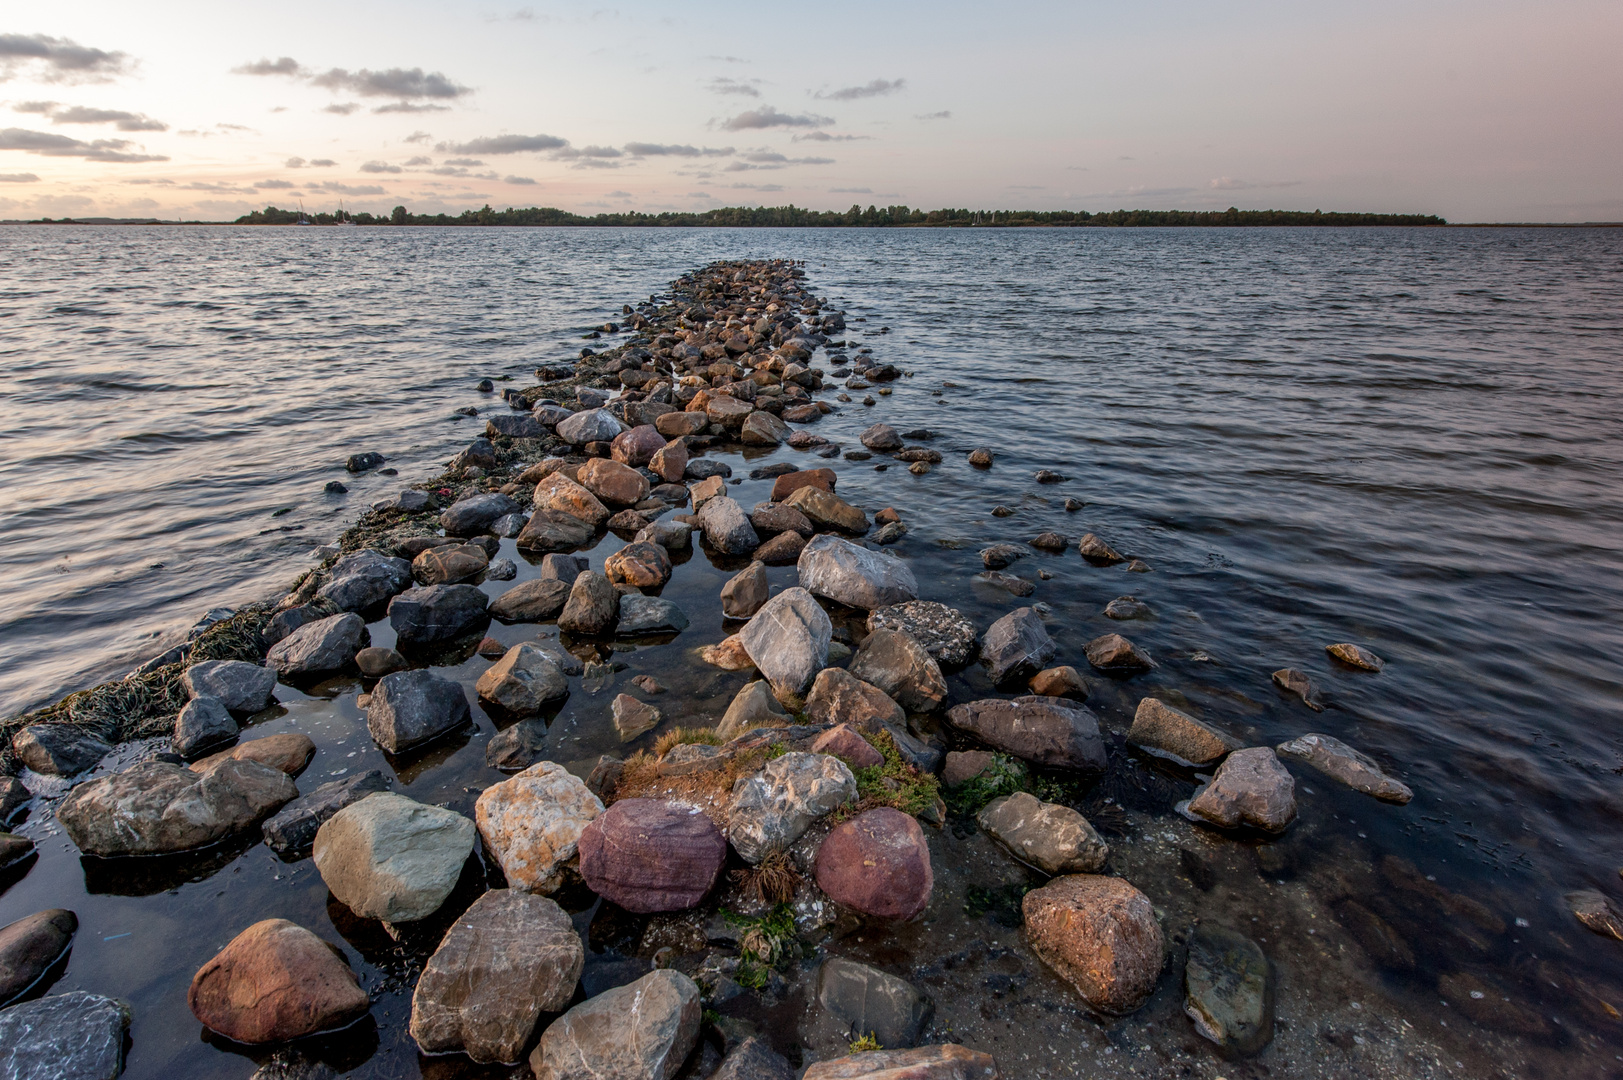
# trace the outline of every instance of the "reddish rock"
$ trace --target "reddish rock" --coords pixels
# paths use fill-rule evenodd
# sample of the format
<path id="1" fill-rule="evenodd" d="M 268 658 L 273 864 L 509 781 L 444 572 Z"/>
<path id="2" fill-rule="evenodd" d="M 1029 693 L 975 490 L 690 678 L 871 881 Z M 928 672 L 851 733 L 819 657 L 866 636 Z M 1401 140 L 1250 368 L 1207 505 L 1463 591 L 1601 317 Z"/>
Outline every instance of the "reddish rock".
<path id="1" fill-rule="evenodd" d="M 949 751 L 945 758 L 945 762 L 940 779 L 943 786 L 950 787 L 966 782 L 979 776 L 993 763 L 994 756 L 990 751 L 972 750 L 968 751 Z"/>
<path id="2" fill-rule="evenodd" d="M 1090 1007 L 1105 1014 L 1123 1015 L 1138 1009 L 1153 991 L 1163 964 L 1164 938 L 1149 899 L 1122 878 L 1088 874 L 1058 877 L 1047 885 L 1025 895 L 1022 905 L 1026 936 L 1034 952 L 1077 990 Z"/>
<path id="3" fill-rule="evenodd" d="M 478 655 L 488 659 L 499 659 L 507 653 L 507 647 L 495 639 L 487 636 L 481 640 L 477 648 Z"/>
<path id="4" fill-rule="evenodd" d="M 815 869 L 816 884 L 831 898 L 870 916 L 908 920 L 922 912 L 931 900 L 933 873 L 923 831 L 912 816 L 891 808 L 870 809 L 831 831 L 818 850 Z"/>
<path id="5" fill-rule="evenodd" d="M 194 771 L 206 774 L 211 773 L 227 760 L 254 761 L 279 770 L 294 777 L 307 766 L 315 751 L 314 743 L 304 734 L 289 732 L 269 736 L 241 744 L 231 749 L 204 758 L 189 766 Z"/>
<path id="6" fill-rule="evenodd" d="M 370 999 L 338 952 L 308 930 L 284 919 L 266 919 L 247 928 L 194 975 L 188 994 L 188 1006 L 203 1025 L 237 1042 L 251 1044 L 285 1041 L 346 1025 L 369 1011 Z"/>
<path id="7" fill-rule="evenodd" d="M 1000 1071 L 992 1055 L 948 1043 L 903 1050 L 884 1050 L 861 1052 L 812 1064 L 804 1073 L 803 1080 L 999 1080 Z"/>
<path id="8" fill-rule="evenodd" d="M 665 444 L 653 454 L 648 464 L 651 471 L 668 483 L 678 483 L 683 479 L 689 459 L 689 455 L 685 442 L 679 437 Z"/>
<path id="9" fill-rule="evenodd" d="M 624 506 L 630 506 L 646 498 L 651 490 L 647 479 L 633 468 L 612 460 L 599 458 L 587 462 L 579 469 L 579 483 L 604 502 Z"/>
<path id="10" fill-rule="evenodd" d="M 641 425 L 621 433 L 611 442 L 611 460 L 634 468 L 647 465 L 655 453 L 665 447 L 666 439 L 651 425 Z"/>
<path id="11" fill-rule="evenodd" d="M 65 909 L 48 909 L 25 917 L 0 928 L 0 1006 L 9 1004 L 37 984 L 71 947 L 79 924 L 75 913 Z"/>
<path id="12" fill-rule="evenodd" d="M 887 507 L 875 514 L 874 520 L 876 524 L 881 525 L 890 524 L 901 520 L 900 515 L 893 507 Z"/>
<path id="13" fill-rule="evenodd" d="M 475 577 L 487 568 L 490 558 L 483 548 L 472 544 L 455 544 L 437 547 L 418 554 L 411 564 L 413 577 L 421 585 L 447 584 L 464 581 Z"/>
<path id="14" fill-rule="evenodd" d="M 1154 662 L 1128 639 L 1118 634 L 1108 634 L 1090 641 L 1085 648 L 1085 653 L 1091 665 L 1102 671 L 1127 672 L 1144 671 L 1155 667 Z"/>
<path id="15" fill-rule="evenodd" d="M 679 439 L 685 436 L 700 434 L 708 424 L 708 418 L 701 412 L 686 411 L 669 413 L 662 415 L 656 419 L 654 426 L 659 433 L 671 439 Z"/>
<path id="16" fill-rule="evenodd" d="M 644 541 L 631 543 L 606 559 L 604 566 L 606 575 L 611 582 L 628 584 L 643 588 L 657 588 L 663 586 L 671 577 L 672 565 L 665 549 L 656 544 Z"/>
<path id="17" fill-rule="evenodd" d="M 751 523 L 759 535 L 766 536 L 788 531 L 799 533 L 803 537 L 810 538 L 816 531 L 810 520 L 798 510 L 780 503 L 764 502 L 756 505 L 750 512 Z"/>
<path id="18" fill-rule="evenodd" d="M 758 561 L 770 566 L 779 566 L 796 564 L 807 542 L 806 538 L 796 532 L 783 532 L 762 544 L 753 554 Z"/>
<path id="19" fill-rule="evenodd" d="M 699 651 L 700 657 L 704 662 L 728 671 L 739 671 L 751 669 L 754 665 L 738 634 L 734 634 L 713 645 L 703 647 Z"/>
<path id="20" fill-rule="evenodd" d="M 657 799 L 630 798 L 615 803 L 583 830 L 578 845 L 581 875 L 593 891 L 628 910 L 640 913 L 683 910 L 696 906 L 716 882 L 726 858 L 726 840 L 706 815 L 693 807 Z"/>
<path id="21" fill-rule="evenodd" d="M 886 724 L 905 725 L 905 714 L 902 708 L 880 688 L 862 680 L 844 669 L 829 667 L 819 672 L 805 702 L 806 716 L 814 723 L 849 724 L 860 730 L 877 731 Z"/>
<path id="22" fill-rule="evenodd" d="M 771 502 L 781 502 L 799 488 L 811 486 L 830 493 L 834 492 L 837 478 L 835 471 L 826 467 L 813 470 L 805 470 L 785 474 L 776 478 L 771 494 Z"/>
<path id="23" fill-rule="evenodd" d="M 695 511 L 699 510 L 705 503 L 714 498 L 721 497 L 725 494 L 725 479 L 719 475 L 714 475 L 694 484 L 689 488 Z"/>
<path id="24" fill-rule="evenodd" d="M 568 515 L 595 527 L 602 524 L 609 516 L 609 511 L 593 493 L 561 471 L 549 474 L 538 482 L 534 494 L 534 510 L 553 510 Z"/>
<path id="25" fill-rule="evenodd" d="M 831 755 L 844 761 L 854 770 L 882 765 L 885 758 L 858 731 L 849 724 L 842 723 L 818 736 L 811 748 L 811 752 Z"/>

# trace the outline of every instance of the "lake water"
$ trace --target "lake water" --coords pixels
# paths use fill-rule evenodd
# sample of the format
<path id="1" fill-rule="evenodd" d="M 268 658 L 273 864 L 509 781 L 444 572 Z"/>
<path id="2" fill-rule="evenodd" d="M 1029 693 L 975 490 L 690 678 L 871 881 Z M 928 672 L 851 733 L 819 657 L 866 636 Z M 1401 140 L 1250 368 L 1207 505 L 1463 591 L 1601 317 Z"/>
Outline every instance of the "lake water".
<path id="1" fill-rule="evenodd" d="M 1212 919 L 1247 930 L 1268 948 L 1279 985 L 1280 1032 L 1256 1062 L 1222 1062 L 1183 1018 L 1175 965 L 1145 1011 L 1107 1026 L 1086 1018 L 984 898 L 1025 875 L 969 828 L 933 834 L 938 897 L 924 923 L 883 942 L 842 939 L 829 947 L 909 977 L 937 1001 L 935 1034 L 996 1052 L 1007 1076 L 1340 1076 L 1607 1076 L 1623 1068 L 1623 944 L 1590 935 L 1562 902 L 1581 887 L 1623 898 L 1623 423 L 1623 233 L 1613 230 L 464 230 L 0 227 L 0 491 L 0 716 L 121 673 L 167 646 L 206 608 L 263 598 L 283 587 L 372 500 L 431 473 L 483 426 L 453 410 L 495 404 L 474 383 L 573 357 L 583 332 L 712 258 L 804 258 L 810 286 L 848 312 L 851 344 L 911 373 L 873 407 L 846 405 L 816 430 L 848 444 L 873 420 L 935 430 L 947 462 L 925 476 L 839 461 L 841 495 L 870 510 L 895 505 L 913 530 L 896 551 L 912 562 L 925 593 L 988 623 L 1017 602 L 970 580 L 988 543 L 1092 530 L 1154 569 L 1144 576 L 1037 553 L 1011 569 L 1053 572 L 1036 590 L 1065 663 L 1097 634 L 1127 632 L 1161 667 L 1127 683 L 1098 678 L 1090 703 L 1118 744 L 1141 695 L 1165 695 L 1254 746 L 1321 730 L 1371 753 L 1417 792 L 1407 808 L 1376 803 L 1295 765 L 1302 818 L 1283 840 L 1261 847 L 1216 838 L 1170 813 L 1191 787 L 1124 758 L 1111 790 L 1131 826 L 1113 837 L 1113 867 L 1148 892 L 1174 930 Z M 341 911 L 308 863 L 284 865 L 262 846 L 230 851 L 169 881 L 90 879 L 45 810 L 23 828 L 41 842 L 41 862 L 0 897 L 0 925 L 46 906 L 74 907 L 83 926 L 62 988 L 117 994 L 136 1006 L 129 1077 L 248 1076 L 251 1063 L 200 1038 L 183 999 L 191 973 L 251 919 L 285 915 L 343 944 L 373 991 L 375 1027 L 323 1053 L 354 1076 L 464 1075 L 465 1063 L 419 1059 L 404 1028 L 419 943 L 398 944 Z M 320 747 L 301 789 L 348 768 L 384 767 L 411 796 L 471 812 L 494 724 L 412 763 L 389 762 L 367 741 L 351 682 L 309 696 L 285 688 L 260 730 L 305 730 Z M 714 595 L 727 574 L 696 552 L 665 591 L 695 618 L 679 640 L 625 657 L 671 686 L 663 711 L 717 714 L 744 677 L 695 668 L 687 651 L 724 635 Z M 552 725 L 553 757 L 583 771 L 606 749 L 609 690 L 575 693 Z M 1274 691 L 1270 671 L 1302 667 L 1325 687 L 1330 709 L 1314 715 Z M 1407 964 L 1376 958 L 1348 903 L 1379 912 L 1412 952 Z M 1388 662 L 1377 676 L 1336 667 L 1324 645 L 1362 643 Z M 1151 621 L 1117 625 L 1100 614 L 1108 600 L 1130 592 L 1157 612 Z M 346 455 L 381 451 L 399 477 L 344 472 Z M 991 693 L 975 667 L 950 677 L 953 701 Z M 999 455 L 992 471 L 970 470 L 963 454 L 984 444 Z M 748 480 L 734 495 L 748 507 L 770 483 Z M 1039 487 L 1036 469 L 1057 469 L 1068 482 Z M 620 545 L 611 535 L 591 553 L 596 566 Z M 809 457 L 785 447 L 750 464 Z M 479 660 L 450 670 L 472 685 Z M 516 643 L 536 627 L 493 629 Z"/>

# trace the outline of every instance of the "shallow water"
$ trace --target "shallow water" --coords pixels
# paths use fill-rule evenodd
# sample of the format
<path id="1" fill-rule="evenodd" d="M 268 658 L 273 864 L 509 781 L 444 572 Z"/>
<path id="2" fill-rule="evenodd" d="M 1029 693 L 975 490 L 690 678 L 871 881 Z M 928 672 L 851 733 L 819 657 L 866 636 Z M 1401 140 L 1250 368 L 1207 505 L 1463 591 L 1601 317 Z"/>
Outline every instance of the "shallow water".
<path id="1" fill-rule="evenodd" d="M 1124 631 L 1162 666 L 1127 683 L 1097 678 L 1091 703 L 1117 742 L 1145 692 L 1168 697 L 1255 746 L 1321 730 L 1372 753 L 1417 791 L 1407 808 L 1381 805 L 1294 764 L 1302 820 L 1282 840 L 1258 847 L 1212 836 L 1169 812 L 1190 785 L 1117 754 L 1110 777 L 1081 806 L 1122 805 L 1111 865 L 1149 893 L 1178 937 L 1197 919 L 1223 921 L 1260 939 L 1276 967 L 1281 1025 L 1273 1047 L 1251 1063 L 1219 1060 L 1182 1016 L 1176 958 L 1149 1007 L 1127 1020 L 1101 1026 L 1022 946 L 995 889 L 1027 874 L 962 823 L 932 835 L 938 893 L 922 924 L 887 940 L 842 937 L 828 946 L 910 977 L 938 1002 L 934 1033 L 995 1051 L 1008 1076 L 1096 1075 L 1128 1065 L 1147 1075 L 1610 1075 L 1623 1037 L 1623 944 L 1593 937 L 1562 906 L 1572 888 L 1619 890 L 1623 498 L 1615 391 L 1623 352 L 1623 236 L 1607 230 L 1174 230 L 957 232 L 93 229 L 0 228 L 2 389 L 12 407 L 0 450 L 0 701 L 8 714 L 120 671 L 160 649 L 208 606 L 256 598 L 284 584 L 371 499 L 431 472 L 476 430 L 452 410 L 493 404 L 472 383 L 573 356 L 581 332 L 712 257 L 804 257 L 812 286 L 854 317 L 847 340 L 914 373 L 871 409 L 852 403 L 816 430 L 847 443 L 873 419 L 936 430 L 947 462 L 926 476 L 838 461 L 841 494 L 870 510 L 894 504 L 913 528 L 897 552 L 912 561 L 926 597 L 960 606 L 983 627 L 1017 601 L 970 581 L 985 543 L 1093 530 L 1154 568 L 1144 576 L 1035 552 L 1010 570 L 1034 577 L 1064 663 L 1099 633 Z M 191 973 L 249 921 L 283 915 L 341 942 L 377 996 L 374 1030 L 337 1039 L 326 1054 L 356 1076 L 457 1075 L 455 1060 L 420 1062 L 405 1030 L 413 958 L 431 948 L 345 917 L 307 862 L 286 865 L 261 846 L 131 879 L 83 866 L 44 810 L 23 829 L 41 841 L 41 862 L 0 897 L 0 924 L 49 905 L 74 907 L 83 927 L 59 988 L 126 996 L 136 1008 L 129 1076 L 247 1076 L 253 1065 L 203 1040 L 183 1001 Z M 653 701 L 670 717 L 719 713 L 743 678 L 691 663 L 690 649 L 724 636 L 715 595 L 726 573 L 695 552 L 664 592 L 694 618 L 676 642 L 626 654 L 629 669 L 596 695 L 577 685 L 548 733 L 553 756 L 582 774 L 614 741 L 607 704 L 633 674 L 653 673 L 672 690 Z M 320 747 L 301 789 L 356 768 L 381 767 L 414 797 L 471 813 L 493 724 L 413 761 L 389 761 L 367 740 L 350 682 L 311 697 L 288 688 L 253 733 L 303 729 Z M 1382 914 L 1415 954 L 1406 970 L 1383 969 L 1360 941 L 1349 899 Z M 1331 709 L 1314 715 L 1275 692 L 1268 673 L 1291 664 L 1325 686 Z M 1322 649 L 1335 640 L 1360 642 L 1388 661 L 1378 676 L 1337 668 Z M 1125 592 L 1152 605 L 1153 620 L 1117 625 L 1099 613 Z M 345 455 L 381 450 L 400 477 L 344 474 Z M 974 667 L 950 678 L 954 701 L 991 692 Z M 1502 931 L 1460 917 L 1456 893 L 1487 904 Z M 962 462 L 980 444 L 1000 455 L 985 474 Z M 746 481 L 734 495 L 747 506 L 764 497 L 769 481 Z M 1035 485 L 1036 468 L 1062 471 L 1066 484 Z M 535 626 L 493 630 L 506 642 L 534 636 Z M 592 554 L 595 567 L 620 545 L 611 535 Z M 749 464 L 808 457 L 785 448 Z M 477 658 L 453 670 L 471 687 Z"/>

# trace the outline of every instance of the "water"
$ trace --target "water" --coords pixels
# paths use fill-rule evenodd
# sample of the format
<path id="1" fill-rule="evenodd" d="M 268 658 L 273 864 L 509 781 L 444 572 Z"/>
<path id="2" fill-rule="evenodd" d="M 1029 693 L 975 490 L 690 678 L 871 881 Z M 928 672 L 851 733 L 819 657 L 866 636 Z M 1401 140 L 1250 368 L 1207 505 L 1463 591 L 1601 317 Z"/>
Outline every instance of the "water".
<path id="1" fill-rule="evenodd" d="M 927 596 L 959 606 L 984 626 L 1014 602 L 970 581 L 985 543 L 1091 530 L 1155 568 L 1144 576 L 1037 553 L 1010 569 L 1034 577 L 1065 663 L 1094 635 L 1122 630 L 1162 664 L 1127 684 L 1098 678 L 1091 702 L 1118 746 L 1139 696 L 1155 691 L 1257 746 L 1320 730 L 1372 753 L 1417 791 L 1409 807 L 1386 807 L 1297 768 L 1301 820 L 1281 842 L 1257 847 L 1212 837 L 1169 813 L 1189 785 L 1118 757 L 1107 790 L 1125 812 L 1111 865 L 1149 893 L 1178 937 L 1197 919 L 1226 922 L 1263 940 L 1279 981 L 1280 1032 L 1257 1064 L 1223 1063 L 1182 1017 L 1176 956 L 1151 1004 L 1128 1020 L 1101 1026 L 1029 955 L 996 899 L 1027 875 L 961 823 L 931 836 L 939 885 L 924 926 L 829 946 L 911 978 L 938 1002 L 934 1033 L 997 1052 L 1006 1076 L 1110 1075 L 1127 1064 L 1148 1075 L 1613 1075 L 1623 1048 L 1623 945 L 1589 935 L 1562 905 L 1570 889 L 1619 889 L 1623 516 L 1617 388 L 1623 320 L 1623 235 L 1604 230 L 895 231 L 0 229 L 5 401 L 0 508 L 0 713 L 12 713 L 123 670 L 177 638 L 205 607 L 257 598 L 282 586 L 371 499 L 430 473 L 476 430 L 453 410 L 492 404 L 473 382 L 572 357 L 583 331 L 712 257 L 806 258 L 810 284 L 853 316 L 849 340 L 914 373 L 870 410 L 853 403 L 817 429 L 847 443 L 871 420 L 936 429 L 947 463 L 924 477 L 839 462 L 841 494 L 870 509 L 894 504 L 913 528 L 903 545 Z M 41 863 L 0 898 L 0 924 L 47 905 L 77 909 L 83 926 L 62 988 L 125 995 L 137 1009 L 128 1076 L 247 1076 L 248 1062 L 199 1038 L 183 994 L 194 969 L 252 918 L 287 916 L 346 946 L 375 996 L 375 1027 L 323 1052 L 354 1076 L 461 1075 L 453 1062 L 419 1060 L 404 1030 L 413 953 L 332 905 L 308 861 L 288 867 L 261 846 L 137 883 L 87 874 L 45 810 L 24 828 L 42 842 Z M 308 696 L 286 688 L 258 731 L 304 730 L 320 747 L 303 789 L 342 769 L 384 767 L 412 796 L 472 813 L 492 724 L 417 761 L 389 762 L 366 739 L 350 682 Z M 695 617 L 678 641 L 624 658 L 670 686 L 662 710 L 717 714 L 743 679 L 694 666 L 685 651 L 723 636 L 715 594 L 726 574 L 695 553 L 665 592 Z M 577 689 L 550 729 L 554 757 L 581 771 L 614 743 L 606 718 L 617 685 L 594 696 Z M 1349 901 L 1380 913 L 1412 950 L 1411 965 L 1380 966 Z M 1268 673 L 1291 664 L 1323 684 L 1332 708 L 1316 716 L 1274 692 Z M 1388 661 L 1374 677 L 1336 668 L 1322 652 L 1333 641 L 1360 642 Z M 349 476 L 342 460 L 357 450 L 381 450 L 401 476 Z M 1113 624 L 1100 610 L 1126 592 L 1156 609 L 1149 623 Z M 990 693 L 978 668 L 949 678 L 954 701 Z M 1479 926 L 1450 895 L 1479 900 L 1503 929 Z M 980 444 L 999 453 L 989 474 L 962 462 Z M 1070 477 L 1054 488 L 1031 482 L 1038 467 Z M 749 506 L 768 485 L 749 481 L 733 494 Z M 472 686 L 478 659 L 450 670 Z M 755 461 L 806 460 L 787 448 Z"/>

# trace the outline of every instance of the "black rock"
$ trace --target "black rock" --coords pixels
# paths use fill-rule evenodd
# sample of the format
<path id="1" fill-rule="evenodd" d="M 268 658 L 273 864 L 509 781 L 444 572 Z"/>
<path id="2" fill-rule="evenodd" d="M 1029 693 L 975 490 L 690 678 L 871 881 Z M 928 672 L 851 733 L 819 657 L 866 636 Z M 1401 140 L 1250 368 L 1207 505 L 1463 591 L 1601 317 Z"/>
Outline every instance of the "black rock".
<path id="1" fill-rule="evenodd" d="M 368 452 L 349 456 L 346 462 L 346 470 L 352 473 L 358 473 L 378 468 L 387 460 L 380 454 L 373 452 Z"/>
<path id="2" fill-rule="evenodd" d="M 493 380 L 488 379 L 481 379 L 476 385 L 476 391 L 488 393 L 494 391 L 494 385 Z"/>
<path id="3" fill-rule="evenodd" d="M 266 844 L 284 857 L 305 855 L 311 850 L 318 827 L 340 810 L 372 793 L 388 791 L 388 784 L 381 770 L 372 770 L 325 784 L 287 804 L 262 824 Z"/>
<path id="4" fill-rule="evenodd" d="M 731 477 L 732 473 L 730 466 L 723 462 L 700 458 L 689 461 L 685 470 L 685 479 L 699 481 L 714 476 Z"/>
<path id="5" fill-rule="evenodd" d="M 89 1080 L 114 1080 L 124 1069 L 124 1045 L 131 1019 L 131 1010 L 124 1002 L 82 991 L 73 991 L 15 1005 L 0 1012 L 0 1076 L 29 1080 L 49 1078 L 85 1078 Z"/>
<path id="6" fill-rule="evenodd" d="M 440 523 L 448 536 L 469 537 L 488 532 L 495 521 L 509 514 L 522 512 L 522 506 L 509 496 L 498 493 L 486 493 L 459 500 L 441 514 Z"/>
<path id="7" fill-rule="evenodd" d="M 389 753 L 396 753 L 430 741 L 469 722 L 472 712 L 461 684 L 424 669 L 397 672 L 384 677 L 373 690 L 367 712 L 367 727 L 376 742 Z"/>
<path id="8" fill-rule="evenodd" d="M 404 647 L 420 646 L 451 640 L 489 620 L 487 609 L 488 599 L 482 590 L 472 585 L 457 584 L 413 588 L 394 597 L 387 608 L 390 622 L 396 633 L 398 645 Z"/>
<path id="9" fill-rule="evenodd" d="M 336 480 L 328 482 L 324 487 L 325 492 L 331 494 L 341 494 L 349 492 L 347 486 Z"/>
<path id="10" fill-rule="evenodd" d="M 110 744 L 93 734 L 70 724 L 33 724 L 21 729 L 12 738 L 12 749 L 23 763 L 38 774 L 72 776 L 96 765 L 112 748 Z"/>

